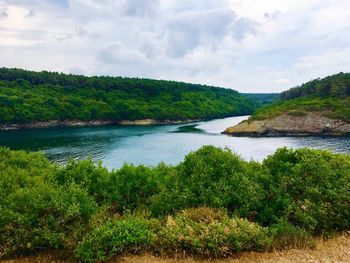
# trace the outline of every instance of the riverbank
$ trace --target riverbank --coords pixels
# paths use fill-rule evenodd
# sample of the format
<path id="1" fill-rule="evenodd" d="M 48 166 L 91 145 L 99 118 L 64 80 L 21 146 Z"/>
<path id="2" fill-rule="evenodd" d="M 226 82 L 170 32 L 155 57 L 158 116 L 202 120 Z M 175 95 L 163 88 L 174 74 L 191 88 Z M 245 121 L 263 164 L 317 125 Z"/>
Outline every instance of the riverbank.
<path id="1" fill-rule="evenodd" d="M 223 259 L 219 259 L 215 260 L 211 259 L 179 258 L 164 258 L 151 255 L 126 256 L 109 260 L 110 263 L 120 262 L 129 263 L 180 263 L 202 263 L 206 262 L 219 263 L 256 263 L 274 263 L 278 262 L 291 263 L 298 262 L 302 263 L 311 262 L 348 262 L 350 257 L 350 234 L 345 234 L 326 241 L 322 240 L 315 240 L 315 248 L 306 248 L 292 249 L 281 251 L 265 252 L 261 253 L 257 252 L 250 252 L 242 253 L 236 256 Z M 44 262 L 75 262 L 61 257 L 56 253 L 40 253 L 36 256 L 30 256 L 4 260 L 0 260 L 0 262 L 7 263 L 13 263 L 17 262 L 21 263 Z"/>
<path id="2" fill-rule="evenodd" d="M 250 120 L 244 121 L 234 126 L 228 128 L 222 133 L 234 136 L 249 136 L 253 137 L 266 136 L 272 137 L 283 136 L 303 136 L 318 135 L 337 136 L 350 135 L 350 124 L 342 120 L 330 118 L 328 112 L 314 112 L 308 112 L 298 115 L 285 113 L 271 119 L 255 120 Z"/>
<path id="3" fill-rule="evenodd" d="M 61 121 L 59 120 L 43 121 L 28 123 L 20 123 L 0 124 L 0 131 L 4 131 L 26 129 L 41 129 L 45 128 L 66 127 L 90 127 L 99 126 L 122 125 L 133 125 L 137 126 L 146 125 L 163 125 L 178 124 L 182 124 L 200 121 L 202 121 L 198 119 L 192 120 L 193 119 L 185 120 L 166 120 L 144 119 L 138 120 L 123 120 L 119 121 L 107 120 L 94 120 L 90 121 L 72 120 L 67 120 Z"/>

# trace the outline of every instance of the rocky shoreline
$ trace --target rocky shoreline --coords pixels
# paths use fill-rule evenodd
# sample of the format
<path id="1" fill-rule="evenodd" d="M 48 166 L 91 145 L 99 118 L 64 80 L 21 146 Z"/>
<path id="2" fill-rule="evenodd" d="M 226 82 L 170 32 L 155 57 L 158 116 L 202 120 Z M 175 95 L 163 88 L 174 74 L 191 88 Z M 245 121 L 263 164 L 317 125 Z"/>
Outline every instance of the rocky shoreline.
<path id="1" fill-rule="evenodd" d="M 122 125 L 151 125 L 178 124 L 195 122 L 201 120 L 162 120 L 162 121 L 151 119 L 143 119 L 141 120 L 132 120 L 134 121 L 126 120 L 119 121 L 105 120 L 82 121 L 78 120 L 68 120 L 62 121 L 56 120 L 46 121 L 42 121 L 27 123 L 17 124 L 19 123 L 0 124 L 0 131 L 4 131 L 24 129 L 38 129 L 43 128 L 66 127 L 90 127 L 99 126 Z"/>
<path id="2" fill-rule="evenodd" d="M 268 137 L 289 136 L 310 136 L 314 135 L 337 136 L 343 136 L 350 135 L 350 123 L 340 120 L 329 118 L 326 112 L 309 112 L 302 116 L 295 116 L 285 113 L 271 119 L 244 121 L 234 126 L 228 128 L 222 133 L 229 135 L 236 136 L 260 137 L 264 136 Z"/>

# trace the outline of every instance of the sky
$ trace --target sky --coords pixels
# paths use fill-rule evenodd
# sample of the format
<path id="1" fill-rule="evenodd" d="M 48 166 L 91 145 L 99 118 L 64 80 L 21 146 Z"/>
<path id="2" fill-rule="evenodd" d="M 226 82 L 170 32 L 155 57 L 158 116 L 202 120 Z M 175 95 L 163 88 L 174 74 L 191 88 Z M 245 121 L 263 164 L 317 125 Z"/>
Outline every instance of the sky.
<path id="1" fill-rule="evenodd" d="M 178 0 L 0 0 L 0 67 L 15 67 L 39 71 L 44 70 L 87 75 L 106 75 L 174 80 L 232 88 L 241 92 L 279 92 L 311 80 L 340 72 L 350 72 L 350 0 L 344 0 Z"/>

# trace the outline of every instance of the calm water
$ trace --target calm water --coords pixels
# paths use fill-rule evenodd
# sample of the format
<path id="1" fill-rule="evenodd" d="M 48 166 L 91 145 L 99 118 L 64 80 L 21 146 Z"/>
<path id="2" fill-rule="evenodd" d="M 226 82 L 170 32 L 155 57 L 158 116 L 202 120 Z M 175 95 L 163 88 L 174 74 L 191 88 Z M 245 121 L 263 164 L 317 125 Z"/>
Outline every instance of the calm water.
<path id="1" fill-rule="evenodd" d="M 350 137 L 339 138 L 325 137 L 297 137 L 261 138 L 229 137 L 220 133 L 226 128 L 239 122 L 248 117 L 233 117 L 229 118 L 183 125 L 143 126 L 123 126 L 80 128 L 58 128 L 31 130 L 0 132 L 0 145 L 9 147 L 13 149 L 24 149 L 32 151 L 40 150 L 45 152 L 49 158 L 54 161 L 63 162 L 70 158 L 85 158 L 90 156 L 95 160 L 102 160 L 104 165 L 110 168 L 118 168 L 125 162 L 137 164 L 155 165 L 162 161 L 166 163 L 175 164 L 179 163 L 188 152 L 209 144 L 222 147 L 228 147 L 248 160 L 252 159 L 260 161 L 277 149 L 284 146 L 295 148 L 307 146 L 315 148 L 328 149 L 338 152 L 350 153 Z"/>

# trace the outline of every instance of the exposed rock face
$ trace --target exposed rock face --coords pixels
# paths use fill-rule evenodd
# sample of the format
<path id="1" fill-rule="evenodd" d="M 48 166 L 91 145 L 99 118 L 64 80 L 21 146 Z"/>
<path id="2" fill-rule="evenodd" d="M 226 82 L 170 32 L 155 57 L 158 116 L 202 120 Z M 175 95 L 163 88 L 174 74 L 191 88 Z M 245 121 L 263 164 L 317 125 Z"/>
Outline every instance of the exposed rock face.
<path id="1" fill-rule="evenodd" d="M 244 121 L 237 125 L 227 128 L 223 133 L 235 136 L 294 136 L 317 135 L 350 135 L 350 123 L 347 123 L 341 120 L 331 119 L 321 112 L 309 112 L 304 116 L 296 116 L 284 114 L 271 119 L 259 120 L 248 122 L 249 121 Z"/>

